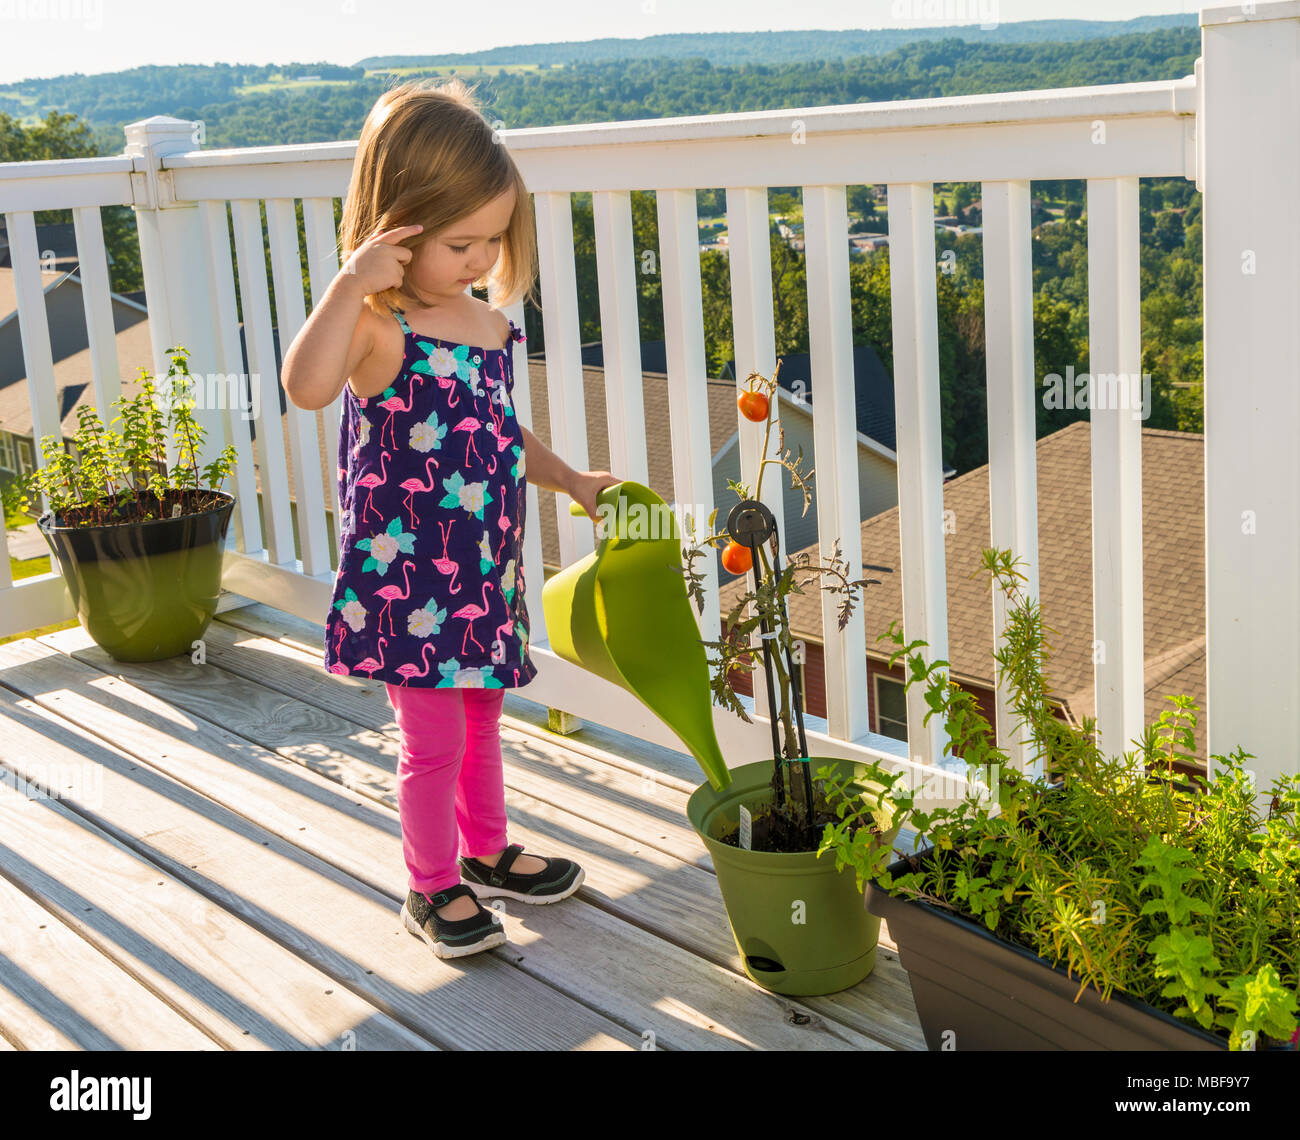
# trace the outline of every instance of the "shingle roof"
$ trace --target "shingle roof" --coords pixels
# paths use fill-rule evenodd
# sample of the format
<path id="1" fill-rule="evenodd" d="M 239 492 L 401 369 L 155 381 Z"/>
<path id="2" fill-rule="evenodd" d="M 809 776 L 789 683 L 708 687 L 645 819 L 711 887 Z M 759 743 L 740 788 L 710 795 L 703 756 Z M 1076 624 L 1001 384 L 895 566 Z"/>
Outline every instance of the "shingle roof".
<path id="1" fill-rule="evenodd" d="M 6 265 L 0 265 L 0 324 L 11 318 L 17 320 L 17 301 L 16 278 L 14 271 Z M 67 274 L 63 271 L 41 270 L 42 290 L 48 290 L 50 286 L 62 280 Z"/>
<path id="2" fill-rule="evenodd" d="M 90 347 L 55 362 L 53 370 L 59 402 L 62 430 L 65 438 L 72 438 L 78 426 L 77 407 L 93 404 L 94 394 Z M 128 397 L 138 390 L 138 370 L 142 366 L 152 373 L 153 362 L 148 320 L 144 319 L 119 331 L 115 339 L 123 391 Z M 26 378 L 0 388 L 0 428 L 20 436 L 32 436 L 33 422 Z"/>
<path id="3" fill-rule="evenodd" d="M 1142 433 L 1144 641 L 1148 722 L 1167 706 L 1165 693 L 1189 694 L 1198 705 L 1197 756 L 1205 758 L 1204 436 L 1145 428 Z M 1051 657 L 1046 670 L 1054 695 L 1065 701 L 1073 721 L 1093 715 L 1090 424 L 1080 421 L 1037 441 L 1040 598 Z M 989 542 L 989 467 L 981 466 L 944 485 L 944 505 L 956 527 L 946 538 L 946 578 L 948 595 L 949 659 L 953 675 L 992 688 L 994 635 L 991 598 L 979 553 Z M 898 511 L 896 507 L 863 522 L 860 537 L 863 562 L 891 567 L 894 572 L 866 590 L 864 601 L 868 654 L 883 659 L 893 646 L 876 640 L 902 612 Z M 820 601 L 815 585 L 788 597 L 788 612 L 795 635 L 821 643 Z M 744 591 L 742 579 L 734 579 L 721 588 L 724 615 Z"/>

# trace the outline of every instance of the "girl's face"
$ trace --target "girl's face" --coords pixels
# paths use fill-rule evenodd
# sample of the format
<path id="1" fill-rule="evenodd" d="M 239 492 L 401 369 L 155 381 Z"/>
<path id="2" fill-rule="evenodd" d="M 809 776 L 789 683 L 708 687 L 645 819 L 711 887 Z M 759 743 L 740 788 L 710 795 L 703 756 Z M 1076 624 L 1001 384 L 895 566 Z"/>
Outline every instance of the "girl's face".
<path id="1" fill-rule="evenodd" d="M 510 189 L 478 210 L 464 217 L 419 246 L 408 266 L 406 276 L 421 294 L 435 296 L 440 300 L 451 300 L 465 293 L 467 286 L 487 274 L 497 261 L 504 233 L 512 216 L 517 195 L 515 188 Z"/>

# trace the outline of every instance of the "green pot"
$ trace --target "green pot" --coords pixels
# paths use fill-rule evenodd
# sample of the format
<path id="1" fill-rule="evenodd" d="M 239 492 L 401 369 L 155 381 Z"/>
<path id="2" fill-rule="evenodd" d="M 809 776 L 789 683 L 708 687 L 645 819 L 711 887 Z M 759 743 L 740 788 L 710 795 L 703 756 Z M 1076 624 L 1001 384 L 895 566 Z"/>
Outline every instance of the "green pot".
<path id="1" fill-rule="evenodd" d="M 218 495 L 222 502 L 208 510 L 175 518 L 102 526 L 58 526 L 51 511 L 37 520 L 76 605 L 78 620 L 95 642 L 117 660 L 125 662 L 157 661 L 192 651 L 192 643 L 204 634 L 215 613 L 221 586 L 224 541 L 235 499 L 223 492 L 205 492 Z"/>
<path id="2" fill-rule="evenodd" d="M 688 818 L 710 852 L 735 942 L 747 976 L 765 989 L 785 995 L 822 995 L 848 988 L 865 978 L 874 967 L 881 919 L 868 913 L 851 865 L 836 871 L 834 852 L 778 853 L 746 850 L 720 842 L 720 836 L 736 831 L 742 802 L 754 815 L 773 801 L 771 760 L 731 768 L 732 782 L 721 792 L 704 783 L 688 798 Z M 853 761 L 829 757 L 811 757 L 813 781 L 820 767 L 831 766 L 840 780 L 851 780 L 854 788 L 881 790 L 879 785 L 865 779 L 852 779 L 862 768 Z M 897 833 L 896 825 L 883 839 L 891 845 Z"/>

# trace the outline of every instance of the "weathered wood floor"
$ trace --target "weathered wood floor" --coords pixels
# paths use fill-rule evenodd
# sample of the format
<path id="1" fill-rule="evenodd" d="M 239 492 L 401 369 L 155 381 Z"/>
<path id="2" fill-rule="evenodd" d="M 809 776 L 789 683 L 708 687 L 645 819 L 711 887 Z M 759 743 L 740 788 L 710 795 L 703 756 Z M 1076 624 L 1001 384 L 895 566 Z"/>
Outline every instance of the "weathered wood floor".
<path id="1" fill-rule="evenodd" d="M 530 851 L 572 857 L 586 868 L 586 883 L 572 898 L 546 908 L 506 902 L 506 945 L 462 960 L 441 961 L 404 929 L 397 913 L 406 890 L 395 791 L 398 734 L 382 683 L 326 674 L 320 663 L 320 628 L 260 605 L 221 612 L 207 634 L 207 663 L 117 664 L 79 628 L 0 646 L 0 1049 L 923 1049 L 909 986 L 886 934 L 875 973 L 848 992 L 798 1000 L 769 994 L 743 976 L 707 852 L 687 822 L 684 803 L 700 778 L 692 758 L 592 725 L 567 738 L 547 731 L 543 706 L 507 694 L 502 729 L 511 838 Z"/>

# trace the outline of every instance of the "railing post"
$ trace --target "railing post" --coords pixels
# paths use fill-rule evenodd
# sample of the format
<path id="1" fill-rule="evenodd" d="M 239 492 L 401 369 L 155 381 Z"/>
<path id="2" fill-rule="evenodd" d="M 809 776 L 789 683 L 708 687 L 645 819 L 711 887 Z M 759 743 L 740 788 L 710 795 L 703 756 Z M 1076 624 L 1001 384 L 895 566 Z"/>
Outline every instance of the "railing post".
<path id="1" fill-rule="evenodd" d="M 1202 10 L 1202 102 L 1198 125 L 1198 185 L 1204 194 L 1204 409 L 1205 431 L 1208 752 L 1226 755 L 1239 746 L 1255 757 L 1247 763 L 1263 792 L 1276 774 L 1300 772 L 1300 528 L 1297 524 L 1297 491 L 1300 487 L 1300 384 L 1300 228 L 1285 207 L 1300 182 L 1300 5 L 1271 3 Z"/>
<path id="2" fill-rule="evenodd" d="M 190 353 L 190 370 L 195 376 L 193 417 L 207 432 L 198 459 L 200 468 L 213 460 L 226 443 L 222 409 L 208 406 L 208 388 L 202 378 L 215 369 L 216 351 L 201 221 L 197 203 L 176 200 L 171 173 L 161 168 L 164 156 L 197 149 L 196 122 L 161 116 L 126 125 L 126 154 L 137 158 L 135 211 L 156 381 L 161 394 L 167 394 L 166 375 L 171 362 L 166 349 L 182 344 Z M 168 438 L 168 465 L 176 463 L 175 446 Z"/>

